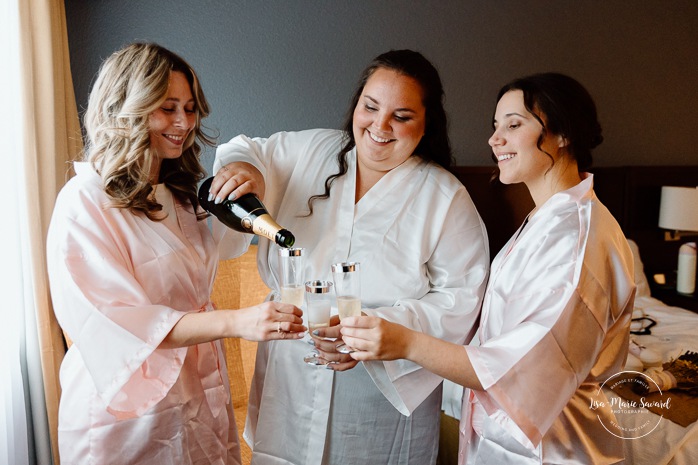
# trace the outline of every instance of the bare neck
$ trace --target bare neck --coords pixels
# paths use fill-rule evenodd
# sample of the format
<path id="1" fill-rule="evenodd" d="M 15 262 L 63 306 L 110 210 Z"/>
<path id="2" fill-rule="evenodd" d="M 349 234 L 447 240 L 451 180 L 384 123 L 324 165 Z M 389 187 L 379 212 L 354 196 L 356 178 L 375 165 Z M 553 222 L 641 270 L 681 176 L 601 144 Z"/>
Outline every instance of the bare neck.
<path id="1" fill-rule="evenodd" d="M 534 211 L 541 207 L 548 199 L 557 193 L 572 188 L 581 182 L 581 178 L 576 161 L 570 159 L 566 157 L 558 159 L 551 169 L 547 172 L 533 181 L 526 183 L 527 187 L 536 206 Z"/>

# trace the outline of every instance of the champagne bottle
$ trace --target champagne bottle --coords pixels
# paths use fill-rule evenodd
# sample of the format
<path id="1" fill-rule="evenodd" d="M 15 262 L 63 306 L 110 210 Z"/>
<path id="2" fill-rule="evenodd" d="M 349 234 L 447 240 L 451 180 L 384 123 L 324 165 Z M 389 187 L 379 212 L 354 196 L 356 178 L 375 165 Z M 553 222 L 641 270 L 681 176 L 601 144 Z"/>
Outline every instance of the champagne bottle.
<path id="1" fill-rule="evenodd" d="M 218 204 L 208 200 L 210 188 L 213 177 L 205 180 L 198 191 L 198 199 L 201 206 L 208 212 L 214 215 L 225 225 L 239 232 L 254 234 L 265 237 L 282 247 L 289 248 L 293 246 L 295 238 L 291 232 L 279 226 L 269 214 L 261 201 L 253 194 L 246 194 L 232 201 L 227 199 Z"/>

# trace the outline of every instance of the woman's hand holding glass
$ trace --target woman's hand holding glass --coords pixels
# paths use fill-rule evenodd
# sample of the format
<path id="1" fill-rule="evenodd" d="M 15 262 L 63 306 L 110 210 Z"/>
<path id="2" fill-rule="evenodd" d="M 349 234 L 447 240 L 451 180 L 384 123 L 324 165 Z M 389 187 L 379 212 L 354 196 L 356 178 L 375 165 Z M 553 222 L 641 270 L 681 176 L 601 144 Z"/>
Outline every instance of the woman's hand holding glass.
<path id="1" fill-rule="evenodd" d="M 357 361 L 382 360 L 411 359 L 409 355 L 409 349 L 415 345 L 411 341 L 417 333 L 402 325 L 388 321 L 382 318 L 373 316 L 361 316 L 357 317 L 347 317 L 342 320 L 341 335 L 346 344 L 350 345 L 355 350 L 349 355 Z"/>
<path id="2" fill-rule="evenodd" d="M 313 335 L 320 330 L 330 326 L 331 300 L 331 294 L 332 282 L 319 280 L 305 282 L 307 318 L 309 331 L 313 340 L 312 344 L 318 349 L 318 343 Z M 315 350 L 307 354 L 304 358 L 305 363 L 316 366 L 326 365 L 329 361 L 320 356 L 318 350 Z"/>
<path id="3" fill-rule="evenodd" d="M 342 345 L 339 322 L 341 317 L 337 315 L 330 316 L 331 306 L 331 294 L 320 295 L 313 288 L 309 287 L 310 281 L 306 286 L 306 297 L 308 305 L 308 323 L 311 342 L 315 347 L 315 351 L 305 358 L 306 363 L 323 366 L 336 371 L 343 371 L 353 368 L 358 362 L 345 353 L 338 352 L 337 346 Z M 329 289 L 333 288 L 333 282 L 323 281 L 317 281 L 313 283 L 321 283 Z M 323 302 L 315 304 L 319 301 Z"/>
<path id="4" fill-rule="evenodd" d="M 343 371 L 353 368 L 358 362 L 348 355 L 353 350 L 342 341 L 340 321 L 344 318 L 351 315 L 361 315 L 361 309 L 359 263 L 355 262 L 342 262 L 331 266 L 338 310 L 338 314 L 332 317 L 328 328 L 319 329 L 312 334 L 314 343 L 321 358 L 328 363 L 327 367 L 337 371 Z"/>
<path id="5" fill-rule="evenodd" d="M 336 371 L 344 371 L 355 367 L 359 362 L 353 359 L 350 354 L 338 352 L 337 346 L 342 336 L 340 332 L 341 328 L 338 314 L 330 317 L 330 326 L 311 331 L 312 343 L 314 344 L 319 357 L 324 361 L 326 368 Z"/>
<path id="6" fill-rule="evenodd" d="M 251 341 L 265 341 L 283 339 L 302 339 L 307 328 L 303 324 L 302 311 L 292 305 L 269 301 L 252 307 L 236 310 L 229 310 L 234 318 L 233 326 L 238 330 L 237 336 Z"/>

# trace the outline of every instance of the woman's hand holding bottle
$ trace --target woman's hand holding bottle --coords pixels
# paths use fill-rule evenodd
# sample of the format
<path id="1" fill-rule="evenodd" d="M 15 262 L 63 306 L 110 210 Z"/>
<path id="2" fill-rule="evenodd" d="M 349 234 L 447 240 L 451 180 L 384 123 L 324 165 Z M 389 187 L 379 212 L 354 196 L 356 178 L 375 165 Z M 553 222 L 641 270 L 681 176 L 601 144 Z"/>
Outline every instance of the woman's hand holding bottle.
<path id="1" fill-rule="evenodd" d="M 265 192 L 265 181 L 261 172 L 252 164 L 245 162 L 233 162 L 224 166 L 217 172 L 211 185 L 209 200 L 218 204 L 227 199 L 233 200 L 247 194 L 253 194 L 263 201 Z"/>
<path id="2" fill-rule="evenodd" d="M 219 198 L 212 202 L 211 186 L 216 179 L 212 177 L 205 180 L 199 188 L 198 193 L 199 205 L 208 212 L 214 215 L 225 225 L 240 232 L 260 235 L 276 243 L 281 247 L 288 248 L 292 247 L 295 242 L 295 236 L 289 231 L 282 227 L 271 217 L 263 204 L 255 194 L 246 194 L 234 200 L 225 199 L 219 202 Z"/>

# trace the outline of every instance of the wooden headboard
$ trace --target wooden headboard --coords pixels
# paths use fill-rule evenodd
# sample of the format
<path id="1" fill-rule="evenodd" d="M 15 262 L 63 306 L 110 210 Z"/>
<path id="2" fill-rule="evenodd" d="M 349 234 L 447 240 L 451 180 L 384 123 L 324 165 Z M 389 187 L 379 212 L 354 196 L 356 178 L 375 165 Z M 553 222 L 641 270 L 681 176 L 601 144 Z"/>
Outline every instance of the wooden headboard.
<path id="1" fill-rule="evenodd" d="M 686 241 L 668 242 L 664 240 L 664 233 L 658 225 L 661 186 L 698 186 L 698 165 L 693 166 L 648 166 L 604 167 L 592 169 L 595 177 L 594 188 L 597 195 L 618 221 L 626 236 L 637 242 L 648 279 L 655 273 L 669 273 L 676 270 L 679 245 Z M 492 258 L 497 253 L 520 225 L 533 207 L 533 202 L 524 184 L 504 185 L 497 181 L 491 181 L 496 168 L 479 166 L 475 167 L 459 166 L 452 170 L 466 187 L 487 227 Z"/>

